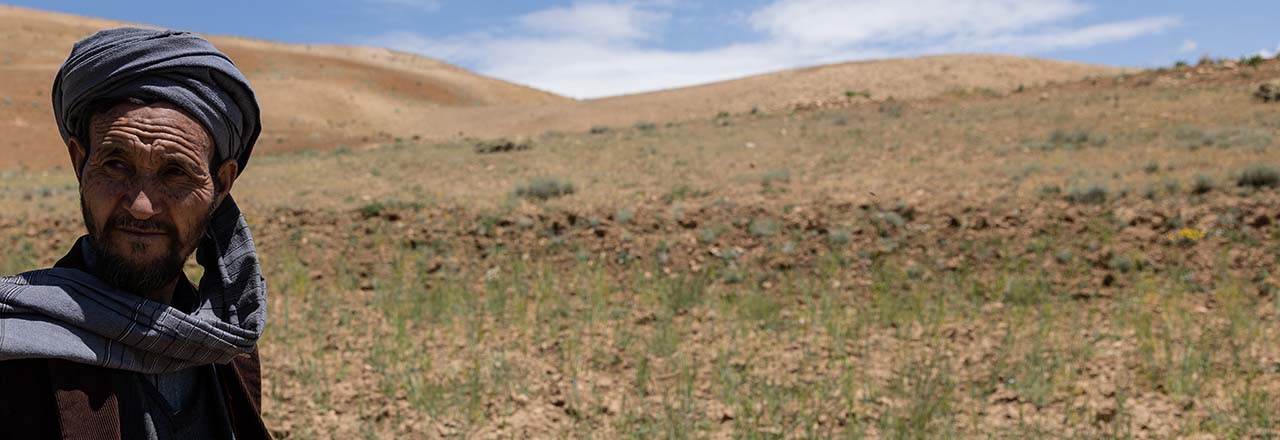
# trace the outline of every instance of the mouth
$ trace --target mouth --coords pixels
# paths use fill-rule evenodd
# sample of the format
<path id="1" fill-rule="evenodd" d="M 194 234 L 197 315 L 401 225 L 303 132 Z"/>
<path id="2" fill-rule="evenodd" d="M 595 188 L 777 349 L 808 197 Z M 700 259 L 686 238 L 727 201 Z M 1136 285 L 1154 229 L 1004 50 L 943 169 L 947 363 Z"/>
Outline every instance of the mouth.
<path id="1" fill-rule="evenodd" d="M 156 236 L 163 236 L 167 234 L 164 231 L 158 230 L 141 229 L 125 227 L 119 227 L 116 229 L 127 234 L 137 236 L 143 236 L 147 237 Z"/>

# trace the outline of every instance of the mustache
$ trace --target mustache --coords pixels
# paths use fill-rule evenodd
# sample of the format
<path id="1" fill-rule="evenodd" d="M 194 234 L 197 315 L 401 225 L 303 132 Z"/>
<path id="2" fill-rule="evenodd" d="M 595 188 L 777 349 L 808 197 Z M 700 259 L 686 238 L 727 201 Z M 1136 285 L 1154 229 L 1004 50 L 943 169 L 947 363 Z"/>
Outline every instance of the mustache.
<path id="1" fill-rule="evenodd" d="M 154 219 L 142 220 L 137 219 L 127 214 L 120 214 L 112 217 L 104 224 L 103 229 L 104 234 L 109 234 L 115 230 L 123 228 L 147 231 L 158 231 L 171 238 L 176 239 L 178 234 L 176 226 L 170 223 Z"/>

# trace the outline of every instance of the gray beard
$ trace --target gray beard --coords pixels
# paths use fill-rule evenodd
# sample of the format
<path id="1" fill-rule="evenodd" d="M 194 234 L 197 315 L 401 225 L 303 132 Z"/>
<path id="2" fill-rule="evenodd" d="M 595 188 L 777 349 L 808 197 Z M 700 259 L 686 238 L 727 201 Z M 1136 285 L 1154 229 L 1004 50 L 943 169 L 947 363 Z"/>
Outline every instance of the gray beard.
<path id="1" fill-rule="evenodd" d="M 110 234 L 113 228 L 108 223 L 103 223 L 103 231 L 95 231 L 93 227 L 94 223 L 81 195 L 82 214 L 88 232 L 88 238 L 97 260 L 92 270 L 98 278 L 114 287 L 139 295 L 164 288 L 182 274 L 184 264 L 189 254 L 184 255 L 181 250 L 184 245 L 176 233 L 171 235 L 170 245 L 163 257 L 149 261 L 139 261 L 113 252 L 102 233 Z M 213 215 L 212 206 L 197 230 L 205 231 Z"/>

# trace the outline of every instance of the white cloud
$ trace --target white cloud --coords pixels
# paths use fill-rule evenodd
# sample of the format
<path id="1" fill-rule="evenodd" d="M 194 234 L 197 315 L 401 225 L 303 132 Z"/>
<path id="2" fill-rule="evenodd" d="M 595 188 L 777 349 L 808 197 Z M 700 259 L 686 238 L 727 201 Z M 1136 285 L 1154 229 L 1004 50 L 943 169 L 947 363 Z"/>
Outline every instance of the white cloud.
<path id="1" fill-rule="evenodd" d="M 1277 45 L 1276 49 L 1272 50 L 1263 49 L 1258 51 L 1256 55 L 1266 58 L 1274 58 L 1280 55 L 1280 45 Z"/>
<path id="2" fill-rule="evenodd" d="M 749 18 L 753 27 L 781 39 L 813 44 L 836 45 L 909 42 L 932 38 L 946 38 L 965 35 L 984 36 L 1022 30 L 1031 26 L 1075 16 L 1087 10 L 1087 6 L 1072 0 L 926 0 L 904 1 L 862 0 L 780 0 L 756 12 Z"/>
<path id="3" fill-rule="evenodd" d="M 1198 43 L 1195 41 L 1190 39 L 1186 39 L 1179 48 L 1177 52 L 1184 54 L 1193 52 L 1198 49 Z"/>
<path id="4" fill-rule="evenodd" d="M 646 9 L 636 4 L 584 3 L 576 3 L 568 7 L 554 8 L 534 12 L 518 18 L 517 22 L 525 28 L 537 33 L 591 39 L 622 40 L 640 40 L 654 36 L 658 27 L 669 17 L 663 11 Z"/>
<path id="5" fill-rule="evenodd" d="M 433 12 L 439 9 L 441 5 L 441 0 L 365 0 L 371 3 L 377 5 L 387 6 L 401 8 L 414 9 L 427 12 Z"/>
<path id="6" fill-rule="evenodd" d="M 744 15 L 742 23 L 758 33 L 754 40 L 701 50 L 675 50 L 656 47 L 679 4 L 661 0 L 612 2 L 592 1 L 538 11 L 513 19 L 513 25 L 465 35 L 429 38 L 410 32 L 392 32 L 357 42 L 414 52 L 460 64 L 484 74 L 580 98 L 588 98 L 685 86 L 816 64 L 872 58 L 960 52 L 986 52 L 1028 54 L 1057 50 L 1086 48 L 1161 32 L 1180 23 L 1175 17 L 1154 17 L 1072 26 L 1068 23 L 1091 9 L 1079 0 L 778 0 Z"/>
<path id="7" fill-rule="evenodd" d="M 956 52 L 991 51 L 1004 53 L 1027 54 L 1057 50 L 1086 48 L 1161 32 L 1179 24 L 1180 20 L 1170 17 L 1156 17 L 1092 25 L 1076 29 L 1047 31 L 1036 33 L 1023 33 L 983 36 L 957 39 L 950 43 L 928 52 Z"/>

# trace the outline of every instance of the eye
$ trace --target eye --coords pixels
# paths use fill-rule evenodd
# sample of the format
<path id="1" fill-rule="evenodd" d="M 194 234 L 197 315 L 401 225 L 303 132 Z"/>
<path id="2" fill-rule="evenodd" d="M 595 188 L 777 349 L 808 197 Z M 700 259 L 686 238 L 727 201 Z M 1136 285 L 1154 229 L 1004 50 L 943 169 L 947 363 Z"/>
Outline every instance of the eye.
<path id="1" fill-rule="evenodd" d="M 103 167 L 110 170 L 119 171 L 125 171 L 128 169 L 128 165 L 122 160 L 116 159 L 108 159 L 103 163 Z"/>
<path id="2" fill-rule="evenodd" d="M 164 175 L 171 177 L 188 177 L 189 174 L 183 169 L 175 166 L 176 167 L 169 167 L 165 169 Z"/>

